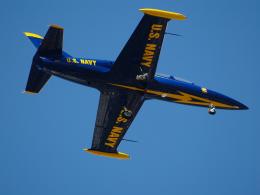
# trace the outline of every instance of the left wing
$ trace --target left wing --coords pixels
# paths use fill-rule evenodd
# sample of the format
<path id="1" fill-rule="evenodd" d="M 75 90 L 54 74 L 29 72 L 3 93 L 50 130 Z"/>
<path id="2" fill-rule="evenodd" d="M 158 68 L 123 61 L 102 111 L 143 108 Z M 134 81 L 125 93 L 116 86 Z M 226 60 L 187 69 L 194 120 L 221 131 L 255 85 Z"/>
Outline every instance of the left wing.
<path id="1" fill-rule="evenodd" d="M 113 89 L 115 90 L 105 90 L 101 92 L 99 104 L 94 132 L 91 149 L 85 149 L 85 151 L 98 155 L 112 157 L 122 159 L 126 159 L 130 157 L 127 154 L 121 153 L 117 151 L 117 148 L 132 122 L 143 103 L 144 99 L 142 94 L 134 93 L 130 93 L 126 91 L 119 90 Z"/>
<path id="2" fill-rule="evenodd" d="M 123 79 L 129 82 L 136 80 L 148 80 L 153 79 L 156 69 L 162 45 L 166 27 L 168 21 L 172 19 L 180 20 L 187 19 L 184 15 L 177 13 L 154 9 L 146 9 L 139 9 L 145 14 L 133 33 L 116 60 L 111 71 L 119 79 Z"/>

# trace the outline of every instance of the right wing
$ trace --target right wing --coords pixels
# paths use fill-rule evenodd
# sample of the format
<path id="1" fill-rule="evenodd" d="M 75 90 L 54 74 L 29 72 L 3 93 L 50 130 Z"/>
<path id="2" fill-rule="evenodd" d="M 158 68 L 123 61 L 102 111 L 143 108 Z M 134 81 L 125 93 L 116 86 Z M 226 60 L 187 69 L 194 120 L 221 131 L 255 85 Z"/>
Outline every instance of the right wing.
<path id="1" fill-rule="evenodd" d="M 126 91 L 114 89 L 115 90 L 106 90 L 101 92 L 99 104 L 94 132 L 93 137 L 91 149 L 86 149 L 85 151 L 98 155 L 106 156 L 111 157 L 122 159 L 127 159 L 128 155 L 117 151 L 117 148 L 128 129 L 142 105 L 144 101 L 144 98 L 142 94 L 134 93 L 130 93 Z"/>
<path id="2" fill-rule="evenodd" d="M 170 19 L 182 20 L 186 18 L 184 15 L 177 13 L 153 9 L 139 9 L 145 14 L 138 25 L 126 44 L 119 55 L 115 62 L 111 71 L 119 79 L 123 79 L 129 82 L 140 79 L 141 81 L 142 75 L 146 77 L 144 78 L 147 80 L 153 79 L 156 69 L 164 37 L 166 27 L 167 23 Z"/>

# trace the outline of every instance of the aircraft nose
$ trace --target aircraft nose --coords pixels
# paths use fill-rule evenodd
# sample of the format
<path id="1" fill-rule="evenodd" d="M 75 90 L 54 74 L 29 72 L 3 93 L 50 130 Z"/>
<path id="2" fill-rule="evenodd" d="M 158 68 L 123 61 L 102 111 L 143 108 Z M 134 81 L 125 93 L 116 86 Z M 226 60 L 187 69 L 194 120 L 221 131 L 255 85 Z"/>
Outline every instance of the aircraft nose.
<path id="1" fill-rule="evenodd" d="M 250 109 L 247 106 L 238 101 L 234 99 L 224 95 L 216 92 L 214 91 L 209 90 L 209 92 L 210 96 L 214 98 L 215 101 L 226 104 L 227 105 L 233 106 L 232 107 L 231 109 L 244 110 Z"/>
<path id="2" fill-rule="evenodd" d="M 237 106 L 239 110 L 245 110 L 249 109 L 247 106 L 235 100 L 232 100 L 236 102 L 234 103 L 235 105 L 236 106 Z"/>
<path id="3" fill-rule="evenodd" d="M 248 107 L 245 105 L 231 98 L 228 99 L 230 99 L 230 103 L 235 107 L 238 107 L 235 109 L 240 110 L 248 110 Z"/>

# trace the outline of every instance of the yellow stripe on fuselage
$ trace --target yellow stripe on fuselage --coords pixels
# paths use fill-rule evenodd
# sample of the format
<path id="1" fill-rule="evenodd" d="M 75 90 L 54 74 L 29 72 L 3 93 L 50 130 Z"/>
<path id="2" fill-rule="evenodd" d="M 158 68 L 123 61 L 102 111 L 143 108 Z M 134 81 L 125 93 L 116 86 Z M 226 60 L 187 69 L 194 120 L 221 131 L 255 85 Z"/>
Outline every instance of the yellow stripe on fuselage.
<path id="1" fill-rule="evenodd" d="M 112 84 L 111 82 L 111 85 L 119 87 L 128 89 L 132 90 L 145 92 L 145 90 L 140 88 L 129 86 L 117 84 Z"/>
<path id="2" fill-rule="evenodd" d="M 173 99 L 174 102 L 179 103 L 194 105 L 204 106 L 208 106 L 212 103 L 215 107 L 232 109 L 236 109 L 239 107 L 222 103 L 204 98 L 186 93 L 179 91 L 177 92 L 181 94 L 175 94 L 158 91 L 156 91 L 148 89 L 143 89 L 135 87 L 117 84 L 111 84 L 114 86 L 132 90 L 139 91 L 143 92 L 147 94 L 157 95 L 163 97 L 167 97 Z M 197 100 L 199 101 L 196 101 Z"/>

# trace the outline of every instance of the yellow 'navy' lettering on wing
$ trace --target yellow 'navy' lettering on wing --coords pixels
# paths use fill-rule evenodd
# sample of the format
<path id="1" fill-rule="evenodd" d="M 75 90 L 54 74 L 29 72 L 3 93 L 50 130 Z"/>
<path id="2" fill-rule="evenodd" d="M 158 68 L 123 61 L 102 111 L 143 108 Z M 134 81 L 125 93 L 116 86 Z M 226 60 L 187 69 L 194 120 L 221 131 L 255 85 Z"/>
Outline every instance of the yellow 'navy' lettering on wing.
<path id="1" fill-rule="evenodd" d="M 146 44 L 144 52 L 142 57 L 141 64 L 142 66 L 146 66 L 146 67 L 150 68 L 153 62 L 155 53 L 157 48 L 157 44 L 154 43 L 154 40 L 160 38 L 163 25 L 159 24 L 153 24 L 151 27 L 150 31 L 148 35 L 147 44 Z"/>
<path id="2" fill-rule="evenodd" d="M 150 67 L 153 61 L 154 55 L 156 48 L 157 45 L 155 44 L 146 44 L 146 46 L 142 59 L 141 65 L 145 66 Z"/>
<path id="3" fill-rule="evenodd" d="M 111 131 L 108 136 L 105 143 L 106 146 L 113 148 L 115 147 L 118 141 L 118 140 L 122 134 L 124 129 L 123 127 L 120 127 L 120 124 L 125 123 L 129 120 L 125 118 L 122 115 L 122 114 L 124 110 L 122 109 L 120 112 L 120 113 L 116 120 L 116 125 L 113 126 Z"/>

